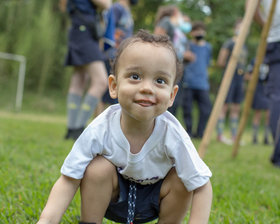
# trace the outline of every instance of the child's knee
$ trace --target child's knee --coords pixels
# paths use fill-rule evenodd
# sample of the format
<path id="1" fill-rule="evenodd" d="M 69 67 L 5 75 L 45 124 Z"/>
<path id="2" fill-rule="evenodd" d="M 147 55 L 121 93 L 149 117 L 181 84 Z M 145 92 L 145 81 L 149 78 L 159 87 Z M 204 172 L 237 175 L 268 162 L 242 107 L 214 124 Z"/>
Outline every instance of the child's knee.
<path id="1" fill-rule="evenodd" d="M 103 157 L 101 156 L 97 156 L 90 162 L 86 169 L 83 179 L 90 179 L 91 181 L 95 181 L 99 183 L 103 181 L 106 181 L 111 178 L 115 180 L 117 179 L 116 168 L 112 163 Z"/>
<path id="2" fill-rule="evenodd" d="M 170 193 L 177 195 L 179 195 L 189 197 L 192 195 L 192 192 L 188 192 L 185 186 L 181 180 L 178 176 L 176 171 L 175 168 L 172 168 L 167 175 L 164 181 L 163 182 L 160 194 L 162 196 L 166 195 Z"/>
<path id="3" fill-rule="evenodd" d="M 193 192 L 188 192 L 186 188 L 181 180 L 178 176 L 175 168 L 172 168 L 167 175 L 162 184 L 160 195 L 160 204 L 159 223 L 181 223 L 184 218 L 186 213 L 190 206 L 192 199 Z"/>

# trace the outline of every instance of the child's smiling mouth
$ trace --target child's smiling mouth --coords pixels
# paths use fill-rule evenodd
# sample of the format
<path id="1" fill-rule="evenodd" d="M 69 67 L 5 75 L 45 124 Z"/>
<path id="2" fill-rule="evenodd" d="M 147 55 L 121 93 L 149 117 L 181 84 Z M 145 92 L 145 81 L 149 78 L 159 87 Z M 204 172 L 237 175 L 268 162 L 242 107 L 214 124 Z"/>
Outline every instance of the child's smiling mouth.
<path id="1" fill-rule="evenodd" d="M 154 102 L 150 100 L 144 99 L 139 99 L 141 100 L 136 100 L 135 103 L 136 103 L 143 107 L 149 107 L 155 105 L 155 102 Z"/>

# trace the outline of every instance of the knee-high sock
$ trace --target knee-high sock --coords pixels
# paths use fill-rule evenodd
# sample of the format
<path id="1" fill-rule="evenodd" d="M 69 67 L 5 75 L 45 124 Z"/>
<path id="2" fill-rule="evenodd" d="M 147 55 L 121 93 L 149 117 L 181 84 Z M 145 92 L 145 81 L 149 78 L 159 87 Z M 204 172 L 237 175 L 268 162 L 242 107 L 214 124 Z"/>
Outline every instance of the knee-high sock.
<path id="1" fill-rule="evenodd" d="M 231 118 L 230 121 L 231 133 L 233 138 L 235 138 L 237 134 L 238 123 L 238 119 L 236 118 Z"/>
<path id="2" fill-rule="evenodd" d="M 265 128 L 264 133 L 264 137 L 265 139 L 269 139 L 269 136 L 271 132 L 269 125 L 266 125 Z"/>
<path id="3" fill-rule="evenodd" d="M 94 110 L 95 110 L 96 106 L 97 106 L 98 100 L 97 98 L 92 96 L 88 94 L 87 94 L 84 99 L 83 103 L 81 106 L 80 110 L 76 124 L 77 129 L 78 128 L 82 128 L 86 126 L 87 122 L 92 115 Z"/>
<path id="4" fill-rule="evenodd" d="M 78 115 L 80 108 L 80 106 L 82 98 L 81 96 L 76 94 L 70 93 L 69 93 L 67 97 L 67 126 L 69 129 L 73 129 L 78 128 L 74 125 L 76 125 L 76 123 Z"/>
<path id="5" fill-rule="evenodd" d="M 258 135 L 259 125 L 253 124 L 252 128 L 253 130 L 253 139 L 257 139 L 258 137 Z"/>
<path id="6" fill-rule="evenodd" d="M 222 119 L 218 119 L 216 129 L 217 127 L 217 135 L 220 136 L 223 134 L 224 126 L 225 119 L 223 117 Z"/>

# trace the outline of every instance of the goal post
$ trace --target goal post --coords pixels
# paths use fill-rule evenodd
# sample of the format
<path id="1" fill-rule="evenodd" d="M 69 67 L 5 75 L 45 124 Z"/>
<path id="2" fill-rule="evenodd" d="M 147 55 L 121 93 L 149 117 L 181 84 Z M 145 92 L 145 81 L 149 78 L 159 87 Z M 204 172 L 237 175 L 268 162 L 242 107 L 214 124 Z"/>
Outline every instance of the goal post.
<path id="1" fill-rule="evenodd" d="M 8 53 L 0 52 L 0 58 L 2 59 L 16 61 L 20 63 L 19 67 L 18 76 L 17 89 L 16 93 L 15 108 L 16 112 L 21 111 L 22 106 L 22 102 L 24 89 L 24 85 L 26 68 L 26 59 L 24 56 L 20 55 L 12 54 Z"/>

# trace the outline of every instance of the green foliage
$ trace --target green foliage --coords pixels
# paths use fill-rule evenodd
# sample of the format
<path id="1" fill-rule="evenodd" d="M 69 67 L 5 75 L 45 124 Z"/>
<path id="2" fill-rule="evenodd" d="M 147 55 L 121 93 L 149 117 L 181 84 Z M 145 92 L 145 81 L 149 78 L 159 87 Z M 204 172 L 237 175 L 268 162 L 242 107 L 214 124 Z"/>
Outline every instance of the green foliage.
<path id="1" fill-rule="evenodd" d="M 62 26 L 63 17 L 58 11 L 56 7 L 57 1 L 45 1 L 27 0 L 25 1 L 0 1 L 0 17 L 2 22 L 0 24 L 0 51 L 25 56 L 27 61 L 26 78 L 25 87 L 43 93 L 50 84 L 54 84 L 53 79 L 56 78 L 55 86 L 60 88 L 63 87 L 63 59 L 65 52 L 65 39 L 66 33 L 60 31 L 66 31 L 65 27 Z M 11 69 L 9 66 L 16 66 L 15 63 L 7 62 L 4 64 L 8 67 L 2 69 L 1 75 L 9 76 Z"/>
<path id="2" fill-rule="evenodd" d="M 152 33 L 154 29 L 154 25 L 155 15 L 158 7 L 164 3 L 164 0 L 140 0 L 136 7 L 132 7 L 132 10 L 133 16 L 135 23 L 135 31 L 142 29 L 150 30 Z"/>
<path id="3" fill-rule="evenodd" d="M 36 223 L 45 204 L 52 186 L 60 174 L 60 168 L 73 143 L 74 142 L 62 140 L 66 121 L 64 117 L 27 114 L 12 114 L 0 112 L 0 156 L 1 160 L 0 173 L 0 224 L 21 223 Z M 239 154 L 236 159 L 231 159 L 231 147 L 212 141 L 209 146 L 204 160 L 209 166 L 213 174 L 211 180 L 214 194 L 210 219 L 209 223 L 262 223 L 271 224 L 280 222 L 280 197 L 279 193 L 280 181 L 279 169 L 273 167 L 269 162 L 269 158 L 272 151 L 272 146 L 250 145 L 250 133 L 248 129 L 244 137 L 246 145 L 240 148 Z M 80 197 L 78 192 L 60 223 L 78 223 L 80 212 Z M 195 140 L 194 144 L 198 147 L 199 141 Z M 102 223 L 113 223 L 106 220 Z"/>

